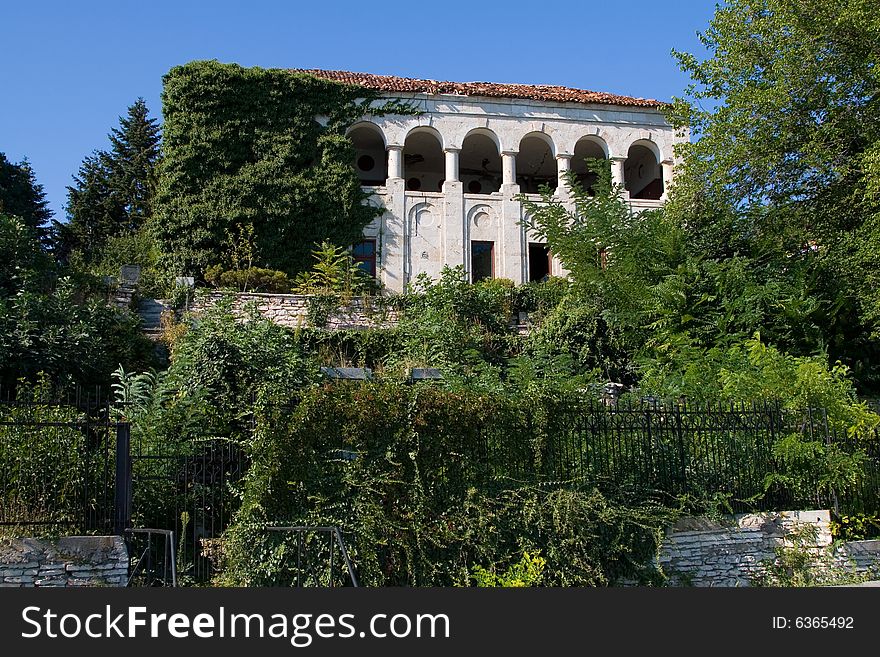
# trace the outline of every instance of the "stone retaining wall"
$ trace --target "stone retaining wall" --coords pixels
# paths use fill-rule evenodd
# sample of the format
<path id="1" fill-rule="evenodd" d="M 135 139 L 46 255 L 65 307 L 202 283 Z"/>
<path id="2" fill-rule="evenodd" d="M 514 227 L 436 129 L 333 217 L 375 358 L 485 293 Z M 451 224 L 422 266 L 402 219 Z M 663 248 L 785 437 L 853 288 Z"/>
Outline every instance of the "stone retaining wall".
<path id="1" fill-rule="evenodd" d="M 851 541 L 841 544 L 836 553 L 839 562 L 848 563 L 863 572 L 868 570 L 877 569 L 880 564 L 880 540 L 864 540 L 862 541 Z"/>
<path id="2" fill-rule="evenodd" d="M 56 539 L 14 538 L 0 538 L 0 587 L 44 587 L 93 586 L 124 587 L 127 583 L 129 558 L 124 540 L 118 536 L 75 536 Z"/>
<path id="3" fill-rule="evenodd" d="M 818 557 L 831 549 L 830 512 L 826 510 L 773 512 L 730 516 L 721 521 L 704 518 L 683 518 L 667 531 L 667 535 L 660 552 L 660 565 L 670 578 L 670 585 L 716 586 L 748 586 L 751 579 L 764 569 L 763 562 L 775 560 L 777 548 L 784 545 L 792 545 L 794 537 L 808 538 L 802 546 Z M 833 555 L 838 565 L 864 572 L 880 568 L 880 541 L 857 541 L 840 544 L 834 548 Z"/>
<path id="4" fill-rule="evenodd" d="M 209 308 L 225 298 L 231 298 L 233 311 L 243 315 L 249 307 L 255 307 L 260 315 L 280 325 L 293 328 L 310 326 L 309 309 L 313 303 L 322 304 L 321 298 L 308 295 L 253 293 L 229 293 L 215 292 L 198 296 L 190 309 L 196 312 Z M 388 307 L 379 299 L 371 297 L 352 297 L 348 302 L 326 313 L 326 322 L 319 327 L 333 330 L 386 328 L 395 325 L 400 317 L 399 311 Z"/>

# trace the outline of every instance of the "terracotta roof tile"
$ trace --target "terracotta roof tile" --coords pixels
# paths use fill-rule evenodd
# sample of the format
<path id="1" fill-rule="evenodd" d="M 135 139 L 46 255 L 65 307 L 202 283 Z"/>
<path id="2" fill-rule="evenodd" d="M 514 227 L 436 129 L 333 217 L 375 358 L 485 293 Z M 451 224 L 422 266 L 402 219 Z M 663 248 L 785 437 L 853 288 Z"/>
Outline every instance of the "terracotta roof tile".
<path id="1" fill-rule="evenodd" d="M 387 92 L 403 92 L 528 99 L 532 100 L 554 102 L 565 102 L 658 108 L 666 105 L 658 100 L 638 98 L 552 85 L 535 85 L 504 83 L 474 82 L 454 82 L 429 80 L 344 71 L 313 69 L 291 69 L 295 72 L 305 73 L 332 80 Z"/>

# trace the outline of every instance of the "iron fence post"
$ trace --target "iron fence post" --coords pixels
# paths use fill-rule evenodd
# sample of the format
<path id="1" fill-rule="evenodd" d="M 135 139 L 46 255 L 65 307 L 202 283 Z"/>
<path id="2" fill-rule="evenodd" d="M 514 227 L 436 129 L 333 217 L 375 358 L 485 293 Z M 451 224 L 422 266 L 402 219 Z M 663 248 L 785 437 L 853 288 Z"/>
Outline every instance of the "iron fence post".
<path id="1" fill-rule="evenodd" d="M 114 497 L 114 534 L 122 536 L 131 523 L 131 493 L 132 489 L 131 474 L 131 434 L 129 422 L 120 421 L 116 426 L 116 459 Z"/>
<path id="2" fill-rule="evenodd" d="M 830 450 L 834 442 L 833 438 L 836 438 L 836 430 L 833 436 L 829 427 L 827 415 L 827 409 L 823 407 L 822 410 L 823 429 L 825 440 L 826 449 Z M 839 503 L 838 497 L 834 486 L 830 487 L 831 500 L 835 516 L 839 518 L 840 514 Z"/>

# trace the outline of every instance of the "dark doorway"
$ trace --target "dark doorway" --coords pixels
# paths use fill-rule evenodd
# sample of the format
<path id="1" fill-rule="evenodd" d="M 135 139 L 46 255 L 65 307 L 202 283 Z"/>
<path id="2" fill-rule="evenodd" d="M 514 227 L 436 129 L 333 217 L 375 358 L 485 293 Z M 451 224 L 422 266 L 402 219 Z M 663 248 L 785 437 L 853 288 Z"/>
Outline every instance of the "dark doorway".
<path id="1" fill-rule="evenodd" d="M 481 280 L 494 278 L 494 243 L 489 241 L 471 241 L 471 264 L 472 282 L 475 283 Z"/>
<path id="2" fill-rule="evenodd" d="M 551 257 L 549 248 L 546 244 L 540 243 L 530 243 L 528 252 L 529 272 L 529 281 L 541 281 L 550 276 L 551 270 Z"/>

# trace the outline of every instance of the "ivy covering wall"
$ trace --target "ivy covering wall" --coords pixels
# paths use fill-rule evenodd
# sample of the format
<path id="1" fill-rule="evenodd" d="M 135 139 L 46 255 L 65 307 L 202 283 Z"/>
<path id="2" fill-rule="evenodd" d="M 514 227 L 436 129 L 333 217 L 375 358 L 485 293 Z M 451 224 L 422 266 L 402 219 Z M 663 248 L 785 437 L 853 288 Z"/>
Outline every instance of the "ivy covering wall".
<path id="1" fill-rule="evenodd" d="M 367 113 L 410 113 L 407 108 L 394 101 L 378 107 L 376 92 L 281 69 L 248 68 L 214 61 L 195 61 L 171 69 L 163 78 L 164 141 L 154 231 L 163 251 L 162 266 L 171 273 L 201 276 L 207 267 L 223 263 L 231 247 L 230 236 L 240 234 L 243 226 L 253 226 L 255 239 L 255 264 L 293 274 L 311 267 L 311 249 L 324 238 L 343 246 L 356 241 L 378 210 L 363 203 L 365 197 L 353 167 L 354 149 L 344 133 L 347 126 Z"/>

